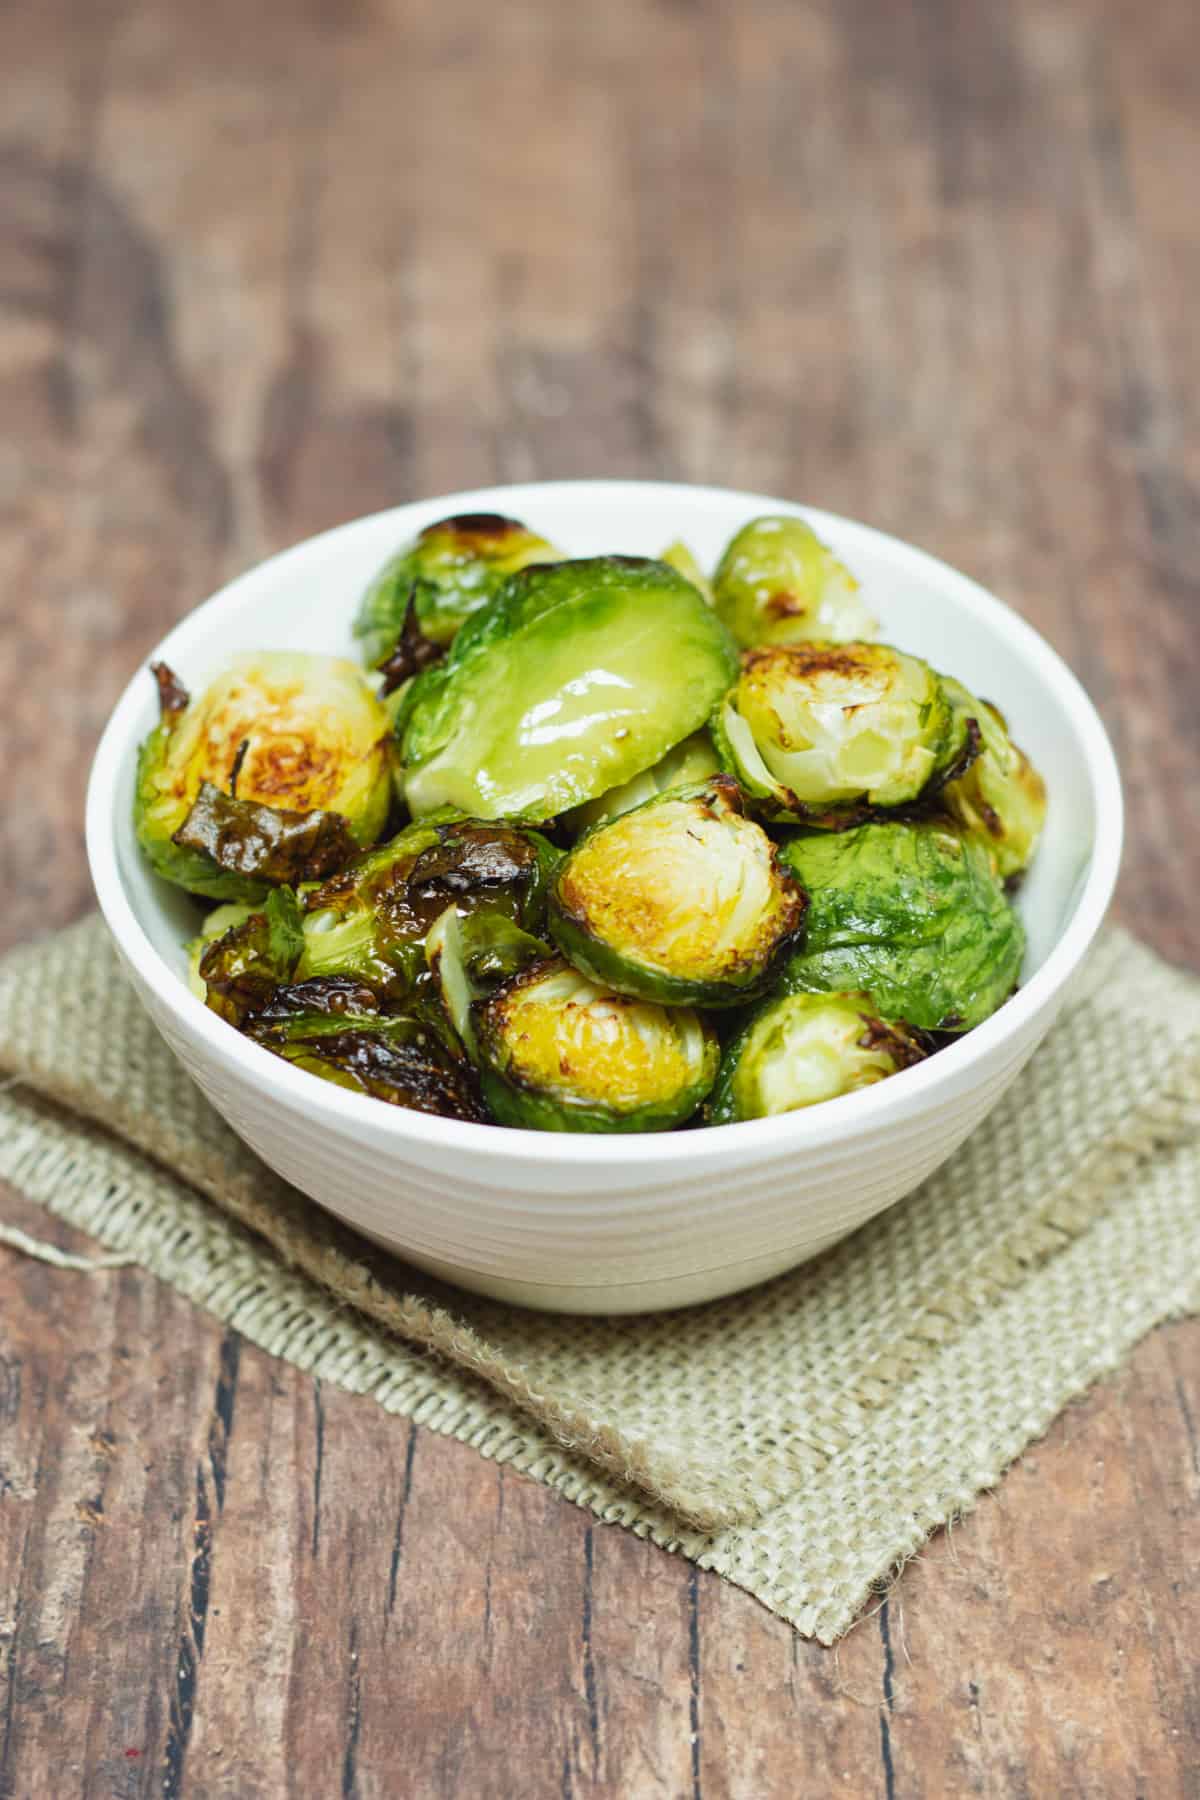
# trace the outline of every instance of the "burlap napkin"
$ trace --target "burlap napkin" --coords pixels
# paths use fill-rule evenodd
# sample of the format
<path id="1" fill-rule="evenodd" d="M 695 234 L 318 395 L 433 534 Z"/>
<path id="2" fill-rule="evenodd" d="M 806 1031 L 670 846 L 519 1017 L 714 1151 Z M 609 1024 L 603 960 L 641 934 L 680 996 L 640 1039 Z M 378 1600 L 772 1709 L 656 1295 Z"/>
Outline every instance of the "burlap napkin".
<path id="1" fill-rule="evenodd" d="M 54 1212 L 155 1273 L 272 1353 L 467 1443 L 742 1586 L 805 1633 L 831 1643 L 935 1526 L 964 1511 L 1062 1407 L 1164 1317 L 1200 1309 L 1200 986 L 1115 930 L 1096 949 L 1055 1032 L 998 1109 L 950 1163 L 913 1196 L 818 1261 L 744 1296 L 679 1313 L 609 1321 L 540 1316 L 445 1289 L 371 1250 L 259 1164 L 213 1112 L 153 1032 L 94 918 L 0 963 L 0 1065 L 17 1077 L 0 1091 L 0 1174 Z"/>

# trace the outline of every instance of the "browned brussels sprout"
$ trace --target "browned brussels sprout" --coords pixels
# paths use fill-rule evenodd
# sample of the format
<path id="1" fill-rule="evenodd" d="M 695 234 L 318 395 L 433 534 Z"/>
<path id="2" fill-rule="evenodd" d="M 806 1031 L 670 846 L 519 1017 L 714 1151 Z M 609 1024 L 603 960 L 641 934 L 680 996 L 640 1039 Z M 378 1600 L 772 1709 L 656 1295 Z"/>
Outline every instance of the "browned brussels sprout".
<path id="1" fill-rule="evenodd" d="M 304 897 L 304 949 L 296 971 L 301 978 L 335 973 L 357 975 L 395 996 L 409 991 L 426 972 L 425 940 L 433 924 L 448 907 L 464 915 L 483 910 L 500 913 L 529 930 L 542 929 L 547 888 L 560 854 L 541 834 L 506 825 L 477 821 L 412 824 L 390 842 L 367 853 L 333 879 Z"/>
<path id="2" fill-rule="evenodd" d="M 240 910 L 245 915 L 232 921 L 219 936 L 210 925 L 195 948 L 198 981 L 208 1005 L 230 1023 L 240 1027 L 248 1015 L 266 1004 L 278 986 L 291 980 L 303 952 L 302 914 L 295 893 L 287 886 L 270 891 L 260 911 L 226 908 L 217 909 L 227 915 Z"/>
<path id="3" fill-rule="evenodd" d="M 955 711 L 937 674 L 923 661 L 881 643 L 789 644 L 745 652 L 738 684 L 728 693 L 713 724 L 721 759 L 769 817 L 819 825 L 841 825 L 876 808 L 893 808 L 915 801 L 954 770 L 968 741 L 969 721 Z"/>
<path id="4" fill-rule="evenodd" d="M 741 791 L 729 775 L 715 775 L 702 784 L 672 790 L 590 831 L 560 866 L 550 899 L 550 931 L 559 947 L 578 969 L 620 992 L 669 1004 L 731 1006 L 759 995 L 800 933 L 806 905 L 802 888 L 780 864 L 774 845 L 760 826 L 746 816 Z"/>
<path id="5" fill-rule="evenodd" d="M 420 641 L 445 648 L 467 618 L 489 600 L 509 575 L 531 564 L 559 561 L 561 552 L 518 521 L 496 514 L 462 514 L 442 520 L 427 527 L 388 561 L 371 583 L 363 598 L 355 628 L 366 662 L 375 668 L 393 655 L 407 625 L 411 646 Z M 422 652 L 406 674 L 420 668 Z"/>
<path id="6" fill-rule="evenodd" d="M 981 737 L 980 754 L 962 775 L 949 781 L 941 792 L 941 803 L 958 822 L 987 843 L 1000 878 L 1007 881 L 1023 873 L 1032 862 L 1045 821 L 1048 794 L 1043 779 L 1023 751 L 1011 740 L 1003 714 L 988 702 L 976 700 L 959 682 L 943 677 L 944 684 L 957 710 L 975 719 Z"/>
<path id="7" fill-rule="evenodd" d="M 283 1059 L 337 1085 L 409 1109 L 465 1120 L 486 1121 L 474 1070 L 453 1045 L 434 1010 L 419 1007 L 402 1014 L 382 1012 L 372 989 L 346 977 L 306 981 L 280 989 L 244 1023 L 245 1033 Z"/>
<path id="8" fill-rule="evenodd" d="M 719 1053 L 713 1030 L 691 1008 L 659 1006 L 618 994 L 594 982 L 559 957 L 532 963 L 472 1008 L 483 1090 L 493 1116 L 502 1124 L 554 1131 L 626 1132 L 667 1130 L 692 1115 L 710 1090 L 716 1073 Z"/>
<path id="9" fill-rule="evenodd" d="M 918 1037 L 903 1025 L 886 1023 L 878 1017 L 870 994 L 849 992 L 812 993 L 795 992 L 766 999 L 726 1049 L 706 1117 L 712 1125 L 778 1115 L 857 1091 L 923 1059 L 926 1053 Z"/>
<path id="10" fill-rule="evenodd" d="M 158 672 L 162 718 L 140 749 L 134 813 L 138 841 L 157 873 L 196 894 L 223 901 L 260 902 L 274 881 L 316 878 L 380 835 L 390 803 L 392 749 L 388 717 L 353 663 L 325 656 L 279 651 L 243 655 L 191 702 L 168 669 Z"/>
<path id="11" fill-rule="evenodd" d="M 449 1020 L 480 1075 L 484 1097 L 498 1123 L 541 1130 L 633 1131 L 666 1129 L 692 1115 L 710 1088 L 717 1069 L 718 1052 L 713 1029 L 691 1009 L 662 1007 L 624 997 L 586 978 L 547 947 L 499 915 L 479 913 L 464 919 L 449 910 L 429 934 L 428 951 Z"/>
<path id="12" fill-rule="evenodd" d="M 786 515 L 758 517 L 740 529 L 724 552 L 713 581 L 716 608 L 741 645 L 748 647 L 803 641 L 835 642 L 860 641 L 873 635 L 877 627 L 860 598 L 857 581 L 801 518 Z"/>

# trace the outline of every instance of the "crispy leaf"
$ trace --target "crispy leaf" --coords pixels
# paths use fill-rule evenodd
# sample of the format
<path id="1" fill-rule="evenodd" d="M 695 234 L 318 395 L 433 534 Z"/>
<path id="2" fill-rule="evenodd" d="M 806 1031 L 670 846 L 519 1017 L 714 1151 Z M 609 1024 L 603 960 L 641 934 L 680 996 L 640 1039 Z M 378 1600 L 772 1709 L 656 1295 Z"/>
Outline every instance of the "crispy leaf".
<path id="1" fill-rule="evenodd" d="M 303 950 L 302 916 L 296 896 L 290 887 L 280 887 L 269 895 L 263 907 L 210 943 L 199 959 L 199 977 L 205 983 L 207 1004 L 233 1025 L 241 1025 L 247 1016 L 268 1004 L 279 985 L 289 981 Z"/>
<path id="2" fill-rule="evenodd" d="M 419 622 L 416 607 L 416 591 L 415 584 L 409 595 L 402 629 L 394 648 L 378 667 L 384 679 L 382 691 L 385 696 L 391 694 L 405 682 L 425 668 L 441 660 L 445 653 L 445 647 L 424 635 Z"/>
<path id="3" fill-rule="evenodd" d="M 160 661 L 151 664 L 151 671 L 157 684 L 161 719 L 171 722 L 186 709 L 190 701 L 190 695 L 173 671 L 165 662 Z"/>
<path id="4" fill-rule="evenodd" d="M 289 883 L 323 879 L 343 867 L 357 852 L 348 822 L 341 814 L 319 810 L 306 812 L 279 809 L 237 799 L 205 781 L 183 824 L 171 839 L 178 847 L 204 852 L 220 868 L 244 876 Z"/>

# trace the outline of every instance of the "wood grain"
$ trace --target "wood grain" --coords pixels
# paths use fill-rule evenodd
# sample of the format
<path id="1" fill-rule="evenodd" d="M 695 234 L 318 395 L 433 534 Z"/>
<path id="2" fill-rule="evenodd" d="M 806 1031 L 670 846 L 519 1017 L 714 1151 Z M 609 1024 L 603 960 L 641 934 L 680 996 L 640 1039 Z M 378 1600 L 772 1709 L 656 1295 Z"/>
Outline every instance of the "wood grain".
<path id="1" fill-rule="evenodd" d="M 459 0 L 45 1 L 0 11 L 0 315 L 1 941 L 9 943 L 75 918 L 90 902 L 78 828 L 89 751 L 120 685 L 170 623 L 229 574 L 324 525 L 408 497 L 494 480 L 586 473 L 673 477 L 796 495 L 910 536 L 982 578 L 1032 618 L 1082 673 L 1119 745 L 1131 808 L 1119 915 L 1168 954 L 1200 966 L 1200 632 L 1200 342 L 1193 327 L 1200 247 L 1194 192 L 1199 91 L 1190 0 L 1132 9 L 1115 0 L 617 1 L 599 8 Z M 936 1540 L 836 1654 L 806 1646 L 748 1599 L 447 1442 L 271 1361 L 138 1271 L 85 1278 L 0 1254 L 0 1796 L 548 1795 L 1193 1795 L 1200 1790 L 1200 1324 L 1160 1330 L 1117 1378 L 1069 1413 L 964 1525 Z M 7 1191 L 4 1216 L 67 1244 L 73 1236 Z"/>

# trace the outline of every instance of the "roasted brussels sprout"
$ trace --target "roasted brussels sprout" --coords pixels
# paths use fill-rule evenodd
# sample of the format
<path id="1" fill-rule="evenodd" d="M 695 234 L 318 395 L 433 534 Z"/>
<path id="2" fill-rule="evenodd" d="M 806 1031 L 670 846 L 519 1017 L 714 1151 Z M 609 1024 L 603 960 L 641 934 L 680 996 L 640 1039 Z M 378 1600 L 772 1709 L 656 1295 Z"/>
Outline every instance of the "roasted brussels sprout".
<path id="1" fill-rule="evenodd" d="M 530 564 L 559 561 L 562 553 L 518 521 L 496 514 L 462 514 L 429 525 L 388 561 L 370 584 L 362 600 L 354 631 L 362 641 L 365 662 L 376 668 L 393 653 L 404 629 L 411 602 L 421 637 L 436 645 L 447 646 L 466 619 L 489 600 L 509 575 Z"/>
<path id="2" fill-rule="evenodd" d="M 847 642 L 871 637 L 878 627 L 860 600 L 857 581 L 803 520 L 792 516 L 766 516 L 750 521 L 730 540 L 713 579 L 715 606 L 741 645 L 749 647 L 802 641 Z"/>
<path id="3" fill-rule="evenodd" d="M 551 894 L 549 924 L 555 943 L 579 970 L 621 992 L 662 1003 L 729 1007 L 760 994 L 801 929 L 805 907 L 804 890 L 781 867 L 774 845 L 759 825 L 746 816 L 741 792 L 730 776 L 718 775 L 701 784 L 672 790 L 590 831 L 561 865 Z"/>
<path id="4" fill-rule="evenodd" d="M 546 820 L 598 796 L 645 769 L 703 724 L 736 673 L 735 650 L 723 626 L 689 581 L 662 562 L 612 555 L 528 568 L 513 577 L 459 633 L 445 662 L 415 677 L 402 722 L 405 795 L 415 818 L 448 805 L 477 817 Z"/>
<path id="5" fill-rule="evenodd" d="M 822 991 L 866 990 L 880 1015 L 924 1031 L 964 1031 L 986 1019 L 1011 993 L 1019 976 L 1024 947 L 1024 931 L 994 872 L 986 845 L 948 820 L 935 818 L 918 822 L 869 822 L 839 834 L 796 835 L 783 849 L 782 861 L 806 887 L 810 899 L 803 950 L 791 960 L 783 976 L 786 987 Z"/>
<path id="6" fill-rule="evenodd" d="M 484 1095 L 493 1115 L 500 1123 L 537 1129 L 603 1132 L 660 1131 L 679 1124 L 696 1110 L 712 1086 L 718 1063 L 718 1048 L 712 1029 L 691 1009 L 661 1007 L 615 993 L 594 983 L 560 958 L 533 962 L 471 1008 Z"/>
<path id="7" fill-rule="evenodd" d="M 800 991 L 767 998 L 726 1048 L 706 1116 L 712 1124 L 777 1115 L 829 1100 L 872 1084 L 920 1060 L 927 1053 L 915 1035 L 902 1025 L 889 1025 L 876 1016 L 871 996 L 864 993 L 814 993 Z"/>
<path id="8" fill-rule="evenodd" d="M 700 731 L 683 740 L 656 763 L 627 781 L 567 815 L 566 823 L 573 832 L 580 833 L 613 819 L 673 788 L 703 781 L 721 769 L 708 731 Z"/>
<path id="9" fill-rule="evenodd" d="M 987 839 L 1000 879 L 1008 880 L 1023 873 L 1032 862 L 1045 820 L 1047 801 L 1045 782 L 1021 749 L 1010 739 L 1003 715 L 991 703 L 976 700 L 958 681 L 943 676 L 943 683 L 957 711 L 975 720 L 981 737 L 980 753 L 963 775 L 949 781 L 942 790 L 940 802 L 961 825 Z"/>
<path id="10" fill-rule="evenodd" d="M 677 570 L 696 587 L 709 605 L 714 605 L 714 593 L 712 581 L 705 573 L 688 545 L 680 540 L 675 540 L 662 553 L 661 560 Z"/>
<path id="11" fill-rule="evenodd" d="M 203 1002 L 207 997 L 206 984 L 200 974 L 200 961 L 209 945 L 249 919 L 256 909 L 251 905 L 244 903 L 227 903 L 213 908 L 204 919 L 200 932 L 188 945 L 188 984 L 193 994 Z"/>
<path id="12" fill-rule="evenodd" d="M 270 890 L 261 909 L 248 911 L 239 919 L 231 917 L 242 908 L 218 908 L 233 921 L 217 936 L 215 920 L 201 937 L 196 976 L 208 1005 L 229 1022 L 240 1027 L 248 1015 L 266 1004 L 278 986 L 291 980 L 303 952 L 302 914 L 295 894 L 289 886 Z"/>
<path id="13" fill-rule="evenodd" d="M 794 644 L 745 652 L 740 680 L 726 696 L 713 727 L 721 759 L 770 818 L 839 827 L 876 809 L 911 803 L 956 768 L 969 736 L 969 722 L 952 707 L 939 677 L 924 661 L 882 644 L 854 643 L 842 645 Z"/>
<path id="14" fill-rule="evenodd" d="M 473 1121 L 486 1121 L 474 1070 L 452 1044 L 434 1012 L 426 1007 L 403 1014 L 381 1012 L 372 989 L 345 978 L 312 980 L 281 988 L 244 1023 L 245 1033 L 285 1060 L 338 1085 L 410 1109 Z"/>
<path id="15" fill-rule="evenodd" d="M 552 947 L 519 927 L 510 917 L 496 911 L 480 911 L 466 915 L 448 906 L 429 931 L 425 946 L 428 967 L 437 983 L 445 1013 L 465 1052 L 476 1065 L 481 1061 L 474 1023 L 478 1004 L 487 998 L 503 983 L 534 963 L 543 962 L 553 957 Z"/>
<path id="16" fill-rule="evenodd" d="M 393 998 L 410 992 L 426 971 L 425 939 L 432 925 L 449 906 L 466 914 L 485 907 L 535 931 L 543 927 L 547 887 L 561 855 L 538 833 L 490 823 L 463 821 L 445 824 L 422 823 L 409 826 L 389 843 L 363 855 L 345 871 L 304 896 L 304 948 L 295 972 L 299 978 L 336 974 L 357 975 Z"/>
<path id="17" fill-rule="evenodd" d="M 134 815 L 138 841 L 151 864 L 161 876 L 192 892 L 219 900 L 257 902 L 275 881 L 319 876 L 380 835 L 389 808 L 391 760 L 389 720 L 357 668 L 346 660 L 283 650 L 243 655 L 191 702 L 168 669 L 158 669 L 162 718 L 140 749 Z"/>

